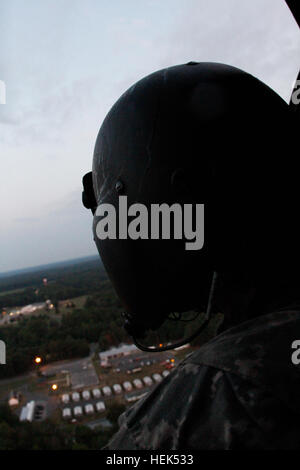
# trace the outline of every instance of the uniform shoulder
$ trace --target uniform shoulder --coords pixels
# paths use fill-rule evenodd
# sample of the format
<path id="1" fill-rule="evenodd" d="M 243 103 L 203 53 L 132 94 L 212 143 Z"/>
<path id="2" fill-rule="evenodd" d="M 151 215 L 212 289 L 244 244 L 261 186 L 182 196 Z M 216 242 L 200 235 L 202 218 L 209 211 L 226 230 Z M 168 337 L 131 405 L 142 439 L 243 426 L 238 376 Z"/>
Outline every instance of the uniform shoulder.
<path id="1" fill-rule="evenodd" d="M 222 333 L 203 346 L 195 353 L 187 358 L 184 363 L 203 365 L 213 367 L 238 376 L 253 383 L 257 386 L 267 387 L 283 395 L 286 388 L 286 383 L 298 383 L 297 390 L 300 394 L 300 369 L 292 363 L 291 357 L 293 352 L 292 343 L 296 340 L 300 340 L 300 309 L 270 313 L 243 323 Z"/>
<path id="2" fill-rule="evenodd" d="M 277 426 L 282 416 L 299 416 L 300 410 L 299 396 L 300 392 L 300 370 L 291 362 L 291 344 L 300 329 L 300 312 L 289 312 L 270 314 L 242 324 L 225 332 L 206 344 L 179 364 L 171 373 L 146 396 L 121 416 L 120 429 L 109 444 L 109 449 L 175 449 L 182 448 L 205 449 L 215 449 L 234 448 L 239 446 L 253 448 L 268 447 L 269 443 L 264 441 L 267 428 L 283 430 Z M 290 429 L 292 420 L 288 419 Z"/>

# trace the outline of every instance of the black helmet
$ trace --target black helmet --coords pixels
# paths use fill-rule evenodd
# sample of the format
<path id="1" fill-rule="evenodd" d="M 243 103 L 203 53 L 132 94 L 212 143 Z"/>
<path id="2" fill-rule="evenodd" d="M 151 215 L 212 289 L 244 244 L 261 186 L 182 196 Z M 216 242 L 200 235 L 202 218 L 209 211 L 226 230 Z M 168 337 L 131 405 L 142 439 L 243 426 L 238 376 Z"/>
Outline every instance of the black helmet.
<path id="1" fill-rule="evenodd" d="M 91 192 L 91 175 L 85 176 L 85 205 L 94 211 L 94 238 L 104 265 L 136 333 L 141 333 L 146 329 L 156 329 L 171 313 L 203 308 L 207 300 L 213 272 L 233 272 L 242 281 L 253 283 L 273 274 L 275 268 L 286 259 L 286 251 L 278 256 L 278 242 L 282 233 L 281 217 L 284 213 L 281 189 L 287 175 L 289 153 L 285 151 L 289 141 L 286 133 L 290 131 L 290 113 L 288 105 L 273 91 L 259 80 L 239 69 L 224 64 L 192 62 L 158 71 L 137 82 L 123 94 L 108 113 L 100 129 L 95 146 L 92 173 L 94 194 L 86 197 L 87 192 Z M 97 235 L 97 225 L 101 219 L 95 211 L 97 206 L 109 203 L 115 207 L 118 226 L 119 202 L 121 196 L 127 196 L 128 207 L 135 203 L 143 204 L 151 213 L 151 204 L 204 205 L 204 245 L 199 249 L 186 250 L 186 239 L 118 239 L 100 240 Z"/>

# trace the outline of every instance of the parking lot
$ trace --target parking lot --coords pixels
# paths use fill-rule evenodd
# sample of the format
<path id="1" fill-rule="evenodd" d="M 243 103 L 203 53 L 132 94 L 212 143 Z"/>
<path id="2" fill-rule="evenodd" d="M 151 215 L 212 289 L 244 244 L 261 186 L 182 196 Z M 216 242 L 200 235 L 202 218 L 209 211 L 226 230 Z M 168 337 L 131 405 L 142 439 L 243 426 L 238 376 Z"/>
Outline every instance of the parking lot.
<path id="1" fill-rule="evenodd" d="M 80 360 L 64 362 L 57 365 L 47 365 L 42 368 L 43 373 L 48 374 L 52 374 L 65 373 L 69 375 L 70 381 L 70 386 L 75 390 L 80 389 L 84 387 L 90 387 L 99 383 L 98 377 L 95 370 L 92 362 L 90 358 L 80 359 Z"/>
<path id="2" fill-rule="evenodd" d="M 155 364 L 166 363 L 175 357 L 173 353 L 168 351 L 163 352 L 154 354 L 152 353 L 142 353 L 140 352 L 121 357 L 111 358 L 110 363 L 113 369 L 117 372 L 124 372 L 131 373 L 137 369 L 141 368 Z"/>
<path id="3" fill-rule="evenodd" d="M 81 414 L 83 418 L 89 416 L 95 420 L 103 419 L 107 410 L 115 399 L 119 399 L 128 405 L 150 392 L 162 378 L 166 374 L 176 365 L 176 353 L 165 351 L 155 354 L 138 352 L 110 357 L 106 368 L 100 365 L 95 369 L 91 357 L 75 360 L 62 361 L 58 363 L 44 365 L 40 368 L 41 374 L 35 379 L 36 384 L 22 388 L 23 399 L 25 403 L 31 400 L 35 400 L 34 420 L 41 421 L 50 416 L 57 410 L 62 417 L 65 408 L 69 408 L 69 416 L 65 416 L 66 419 L 76 419 L 74 411 L 75 407 L 81 407 Z M 105 410 L 96 409 L 96 404 L 102 401 L 105 405 Z M 100 389 L 99 397 L 92 396 L 92 389 Z M 102 389 L 106 387 L 111 388 L 107 396 Z M 50 390 L 54 382 L 58 387 L 57 391 Z M 62 401 L 62 395 L 68 395 L 68 401 Z M 78 399 L 71 398 L 73 393 L 79 394 Z M 90 405 L 86 410 L 85 405 Z M 129 385 L 124 382 L 129 382 Z"/>
<path id="4" fill-rule="evenodd" d="M 69 409 L 71 413 L 68 415 L 68 419 L 77 417 L 75 411 L 75 407 L 81 407 L 81 415 L 98 413 L 96 406 L 98 402 L 103 402 L 105 406 L 105 409 L 101 410 L 100 413 L 105 411 L 107 407 L 107 401 L 109 407 L 109 402 L 112 398 L 121 397 L 128 403 L 131 403 L 136 401 L 150 392 L 159 382 L 163 380 L 164 374 L 168 374 L 170 372 L 165 370 L 163 375 L 157 374 L 153 374 L 152 377 L 146 376 L 144 380 L 136 379 L 128 380 L 125 384 L 118 384 L 117 388 L 105 386 L 101 388 L 94 387 L 92 390 L 83 389 L 79 391 L 66 393 L 60 396 L 60 402 L 59 406 L 63 415 L 64 410 Z M 93 405 L 90 413 L 85 409 L 86 405 Z M 95 397 L 93 391 L 97 391 L 99 396 Z M 105 389 L 107 389 L 109 393 L 105 394 Z M 128 388 L 128 382 L 130 383 L 131 388 Z"/>

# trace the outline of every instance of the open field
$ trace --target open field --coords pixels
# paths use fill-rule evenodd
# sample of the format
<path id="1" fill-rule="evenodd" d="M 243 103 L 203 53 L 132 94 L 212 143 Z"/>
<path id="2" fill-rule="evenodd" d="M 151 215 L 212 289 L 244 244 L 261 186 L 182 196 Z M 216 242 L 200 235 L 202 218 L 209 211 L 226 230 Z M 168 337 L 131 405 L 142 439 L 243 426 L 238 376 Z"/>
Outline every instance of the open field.
<path id="1" fill-rule="evenodd" d="M 5 295 L 17 293 L 24 292 L 25 290 L 25 288 L 16 288 L 18 289 L 8 290 L 0 292 L 0 297 Z"/>
<path id="2" fill-rule="evenodd" d="M 68 299 L 69 301 L 73 302 L 74 306 L 73 308 L 67 307 L 62 305 L 62 302 L 59 303 L 59 310 L 60 314 L 69 313 L 75 308 L 80 309 L 84 307 L 86 300 L 88 296 L 87 295 L 83 295 L 81 296 Z"/>

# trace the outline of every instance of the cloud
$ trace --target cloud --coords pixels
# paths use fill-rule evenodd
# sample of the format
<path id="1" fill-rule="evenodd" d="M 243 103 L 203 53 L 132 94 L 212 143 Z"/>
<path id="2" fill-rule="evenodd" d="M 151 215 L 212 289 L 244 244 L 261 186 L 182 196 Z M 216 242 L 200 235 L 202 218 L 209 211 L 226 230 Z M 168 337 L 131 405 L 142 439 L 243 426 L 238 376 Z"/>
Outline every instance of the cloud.
<path id="1" fill-rule="evenodd" d="M 5 225 L 1 227 L 0 236 L 1 257 L 0 262 L 0 272 L 31 266 L 89 255 L 98 254 L 93 240 L 92 227 L 92 214 L 81 205 L 81 190 L 79 187 L 77 191 L 71 192 L 65 198 L 59 199 L 45 207 L 42 213 L 39 217 L 20 217 L 16 218 L 7 226 Z"/>
<path id="2" fill-rule="evenodd" d="M 3 204 L 1 210 L 2 227 L 0 232 L 1 262 L 6 264 L 7 269 L 46 262 L 95 252 L 91 230 L 91 213 L 82 207 L 80 182 L 83 174 L 91 169 L 93 149 L 99 127 L 109 109 L 122 93 L 140 78 L 158 69 L 194 60 L 222 62 L 239 67 L 260 78 L 287 100 L 299 67 L 300 32 L 283 0 L 185 0 L 154 0 L 108 3 L 89 0 L 85 2 L 72 0 L 38 2 L 30 0 L 24 6 L 21 1 L 9 0 L 0 21 L 0 39 L 5 46 L 0 65 L 0 76 L 7 84 L 7 104 L 0 107 L 0 133 L 1 155 L 0 191 Z"/>
<path id="3" fill-rule="evenodd" d="M 162 63 L 163 67 L 167 62 L 176 63 L 183 63 L 191 60 L 221 62 L 239 67 L 258 77 L 276 90 L 285 100 L 289 99 L 293 81 L 299 68 L 299 56 L 300 40 L 299 29 L 288 8 L 283 0 L 253 0 L 245 2 L 238 0 L 214 0 L 209 2 L 205 0 L 197 0 L 187 3 L 187 7 L 176 29 L 171 33 Z"/>
<path id="4" fill-rule="evenodd" d="M 40 221 L 40 218 L 34 217 L 21 217 L 13 219 L 13 222 L 15 222 L 19 224 L 30 224 L 35 223 Z"/>

